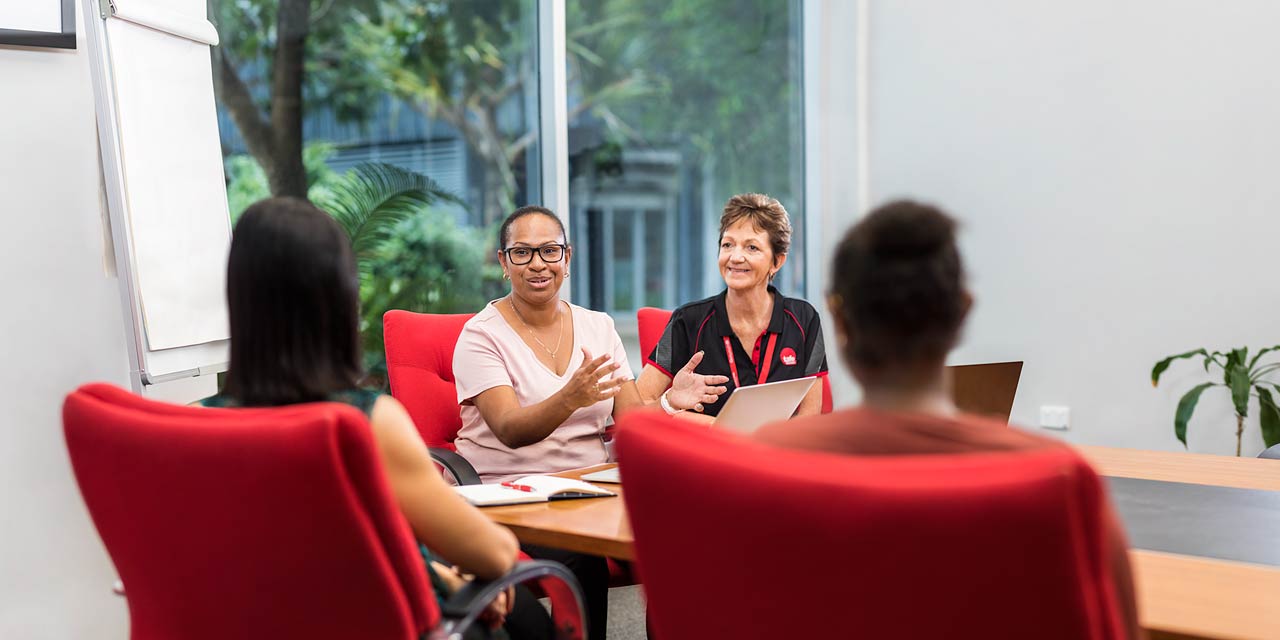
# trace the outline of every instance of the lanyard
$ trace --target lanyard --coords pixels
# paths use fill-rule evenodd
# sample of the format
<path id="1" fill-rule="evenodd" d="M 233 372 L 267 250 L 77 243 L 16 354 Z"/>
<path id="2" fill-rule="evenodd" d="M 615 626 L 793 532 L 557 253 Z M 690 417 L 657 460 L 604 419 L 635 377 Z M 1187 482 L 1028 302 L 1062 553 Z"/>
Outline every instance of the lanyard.
<path id="1" fill-rule="evenodd" d="M 762 359 L 760 371 L 756 384 L 766 382 L 770 369 L 777 337 L 777 333 L 770 334 L 765 353 Z M 728 358 L 729 365 L 735 388 L 743 386 L 740 383 L 731 341 L 729 336 L 724 336 L 723 340 Z"/>

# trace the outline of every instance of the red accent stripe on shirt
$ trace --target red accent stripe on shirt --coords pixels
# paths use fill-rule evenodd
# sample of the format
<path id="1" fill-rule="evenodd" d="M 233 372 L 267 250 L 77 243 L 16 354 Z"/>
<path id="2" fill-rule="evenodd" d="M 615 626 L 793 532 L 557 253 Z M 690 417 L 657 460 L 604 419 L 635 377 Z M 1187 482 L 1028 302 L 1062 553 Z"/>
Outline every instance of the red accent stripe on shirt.
<path id="1" fill-rule="evenodd" d="M 695 353 L 699 350 L 700 340 L 702 331 L 707 323 L 714 315 L 715 311 L 714 310 L 708 314 L 699 327 L 698 333 L 696 335 L 695 342 L 693 346 Z"/>
<path id="2" fill-rule="evenodd" d="M 651 359 L 647 358 L 645 360 L 645 364 L 654 366 L 657 369 L 670 378 L 674 378 L 674 375 L 661 365 Z"/>
<path id="3" fill-rule="evenodd" d="M 784 312 L 791 317 L 793 321 L 797 326 L 799 328 L 802 335 L 802 340 L 806 340 L 805 332 L 804 328 L 798 320 L 798 318 L 789 310 L 784 308 Z"/>

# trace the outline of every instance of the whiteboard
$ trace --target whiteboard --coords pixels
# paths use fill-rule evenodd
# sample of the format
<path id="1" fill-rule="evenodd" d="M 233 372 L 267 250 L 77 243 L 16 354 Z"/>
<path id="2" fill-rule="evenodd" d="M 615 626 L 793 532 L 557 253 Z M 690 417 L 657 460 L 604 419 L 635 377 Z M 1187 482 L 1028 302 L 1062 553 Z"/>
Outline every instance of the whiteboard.
<path id="1" fill-rule="evenodd" d="M 169 379 L 226 370 L 229 333 L 225 297 L 225 267 L 231 232 L 215 110 L 209 45 L 217 43 L 217 34 L 206 18 L 204 0 L 111 0 L 106 17 L 98 13 L 99 0 L 84 0 L 102 160 L 123 305 L 132 321 L 127 324 L 136 387 Z"/>

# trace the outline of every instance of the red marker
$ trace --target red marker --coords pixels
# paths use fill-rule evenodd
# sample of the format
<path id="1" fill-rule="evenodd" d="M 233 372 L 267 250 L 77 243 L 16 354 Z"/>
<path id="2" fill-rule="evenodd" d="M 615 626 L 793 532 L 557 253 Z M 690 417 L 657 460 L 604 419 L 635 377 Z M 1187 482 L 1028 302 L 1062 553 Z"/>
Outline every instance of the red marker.
<path id="1" fill-rule="evenodd" d="M 512 482 L 502 482 L 501 486 L 525 492 L 535 492 L 535 490 L 532 486 L 516 484 Z"/>

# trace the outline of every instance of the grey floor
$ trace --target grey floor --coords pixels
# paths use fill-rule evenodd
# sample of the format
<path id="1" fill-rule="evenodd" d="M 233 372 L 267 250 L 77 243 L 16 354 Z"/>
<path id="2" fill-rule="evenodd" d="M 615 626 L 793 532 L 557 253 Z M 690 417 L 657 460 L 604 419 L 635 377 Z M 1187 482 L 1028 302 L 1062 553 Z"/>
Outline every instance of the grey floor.
<path id="1" fill-rule="evenodd" d="M 607 640 L 647 640 L 645 629 L 645 604 L 643 590 L 638 584 L 634 586 L 612 588 L 609 592 L 609 604 Z M 551 603 L 543 598 L 542 604 L 549 608 Z"/>
<path id="2" fill-rule="evenodd" d="M 645 627 L 645 606 L 643 590 L 640 585 L 625 587 L 612 588 L 609 593 L 609 606 L 607 640 L 646 640 Z"/>

